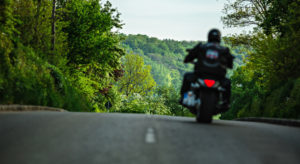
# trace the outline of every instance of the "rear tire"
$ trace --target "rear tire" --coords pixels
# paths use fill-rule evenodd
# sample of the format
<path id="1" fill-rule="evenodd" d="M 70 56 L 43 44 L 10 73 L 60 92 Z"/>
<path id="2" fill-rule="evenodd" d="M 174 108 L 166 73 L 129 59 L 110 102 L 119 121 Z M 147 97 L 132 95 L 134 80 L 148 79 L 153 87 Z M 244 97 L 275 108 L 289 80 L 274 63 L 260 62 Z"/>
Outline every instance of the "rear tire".
<path id="1" fill-rule="evenodd" d="M 211 123 L 212 121 L 213 112 L 216 110 L 217 98 L 217 92 L 213 91 L 206 91 L 201 94 L 201 98 L 202 102 L 200 109 L 197 109 L 196 120 L 197 122 L 202 123 Z"/>

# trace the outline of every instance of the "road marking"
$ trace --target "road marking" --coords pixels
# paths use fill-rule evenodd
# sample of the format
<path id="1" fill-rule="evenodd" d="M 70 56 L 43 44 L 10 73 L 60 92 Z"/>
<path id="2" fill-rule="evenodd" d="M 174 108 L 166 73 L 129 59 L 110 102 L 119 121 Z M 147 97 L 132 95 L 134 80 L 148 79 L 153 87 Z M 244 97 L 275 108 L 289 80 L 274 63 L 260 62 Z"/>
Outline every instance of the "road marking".
<path id="1" fill-rule="evenodd" d="M 156 142 L 154 131 L 154 129 L 152 128 L 148 128 L 147 131 L 145 138 L 145 142 L 151 144 Z"/>

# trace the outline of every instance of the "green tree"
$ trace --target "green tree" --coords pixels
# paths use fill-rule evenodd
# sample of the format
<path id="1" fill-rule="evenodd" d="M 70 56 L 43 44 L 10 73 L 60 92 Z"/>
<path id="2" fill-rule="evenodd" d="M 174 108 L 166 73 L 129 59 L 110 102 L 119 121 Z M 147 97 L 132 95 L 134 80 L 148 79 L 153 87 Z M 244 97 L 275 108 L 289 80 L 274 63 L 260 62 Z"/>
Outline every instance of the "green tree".
<path id="1" fill-rule="evenodd" d="M 150 94 L 156 85 L 156 83 L 153 78 L 151 74 L 151 66 L 145 65 L 144 66 L 144 61 L 142 57 L 141 57 L 137 55 L 129 54 L 125 56 L 123 65 L 124 67 L 124 75 L 120 80 L 118 83 L 120 88 L 120 91 L 126 95 L 127 96 L 134 94 L 134 93 L 142 95 L 142 96 Z"/>
<path id="2" fill-rule="evenodd" d="M 250 25 L 254 25 L 258 26 L 262 24 L 262 22 L 266 19 L 267 15 L 268 8 L 270 7 L 270 1 L 268 0 L 235 0 L 234 2 L 228 1 L 227 5 L 226 3 L 223 9 L 223 13 L 226 15 L 222 17 L 222 19 L 223 23 L 228 27 L 245 27 Z"/>
<path id="3" fill-rule="evenodd" d="M 60 107 L 78 111 L 82 110 L 87 111 L 91 110 L 88 106 L 92 106 L 99 111 L 107 101 L 111 86 L 119 75 L 116 73 L 121 67 L 120 57 L 124 55 L 124 51 L 120 46 L 120 41 L 123 37 L 117 32 L 113 32 L 112 28 L 121 28 L 122 24 L 119 18 L 119 13 L 112 6 L 109 2 L 102 4 L 100 0 L 17 0 L 5 0 L 0 2 L 0 99 L 0 103 L 9 103 L 46 105 Z M 114 95 L 109 98 L 114 99 Z"/>
<path id="4" fill-rule="evenodd" d="M 11 56 L 10 54 L 13 49 L 13 40 L 15 39 L 15 35 L 17 31 L 14 26 L 16 22 L 13 16 L 13 9 L 12 11 L 13 5 L 12 0 L 4 0 L 0 2 L 0 72 L 3 75 L 7 76 L 12 70 L 11 60 Z M 0 83 L 4 83 L 3 78 L 5 77 L 0 77 Z"/>
<path id="5" fill-rule="evenodd" d="M 122 24 L 120 22 L 119 18 L 119 14 L 116 10 L 112 8 L 111 4 L 107 1 L 102 7 L 100 4 L 100 0 L 89 0 L 85 1 L 79 0 L 72 0 L 66 4 L 66 14 L 63 19 L 68 22 L 68 26 L 64 28 L 64 32 L 68 33 L 68 40 L 69 52 L 68 56 L 69 64 L 72 65 L 87 64 L 96 61 L 97 63 L 105 65 L 107 67 L 114 67 L 119 66 L 118 59 L 123 55 L 123 51 L 118 46 L 120 39 L 118 35 L 111 31 L 114 28 L 121 28 Z"/>
<path id="6" fill-rule="evenodd" d="M 267 34 L 272 34 L 277 33 L 282 36 L 285 35 L 291 35 L 291 32 L 295 32 L 296 29 L 296 32 L 299 28 L 299 16 L 300 14 L 299 9 L 299 5 L 300 1 L 298 0 L 274 0 L 269 3 L 273 4 L 268 8 L 267 12 L 267 16 L 266 18 L 261 25 L 264 30 Z"/>
<path id="7" fill-rule="evenodd" d="M 175 90 L 177 89 L 173 87 L 175 86 L 162 86 L 156 88 L 155 93 L 158 97 L 162 97 L 164 101 L 164 105 L 169 108 L 172 115 L 182 116 L 186 116 L 190 115 L 190 114 L 189 110 L 185 108 L 181 105 L 178 102 L 180 98 L 179 90 Z"/>
<path id="8" fill-rule="evenodd" d="M 300 104 L 295 102 L 297 89 L 300 69 L 299 65 L 300 61 L 300 51 L 299 46 L 300 42 L 299 38 L 300 34 L 300 5 L 299 0 L 280 0 L 266 1 L 262 0 L 256 1 L 248 1 L 238 0 L 229 3 L 225 7 L 225 15 L 222 22 L 228 26 L 241 26 L 250 25 L 242 21 L 246 19 L 255 21 L 256 29 L 247 35 L 233 36 L 225 38 L 235 45 L 243 44 L 248 50 L 245 60 L 246 65 L 238 69 L 233 73 L 232 80 L 232 107 L 230 111 L 221 116 L 224 118 L 230 118 L 252 116 L 281 117 L 299 118 L 299 113 L 295 107 Z M 262 15 L 255 16 L 258 11 Z M 255 6 L 261 4 L 259 8 Z M 294 100 L 289 100 L 291 96 Z"/>
<path id="9" fill-rule="evenodd" d="M 60 11 L 59 18 L 66 22 L 66 26 L 61 29 L 68 34 L 67 41 L 69 51 L 67 57 L 69 69 L 74 85 L 82 91 L 91 101 L 91 102 L 97 110 L 104 107 L 108 93 L 115 78 L 114 72 L 120 68 L 121 64 L 120 58 L 125 54 L 124 50 L 120 47 L 119 43 L 122 38 L 118 33 L 112 31 L 113 28 L 121 28 L 122 24 L 119 18 L 119 14 L 108 1 L 102 5 L 100 0 L 89 0 L 85 1 L 79 0 L 74 0 L 63 2 L 58 0 L 58 6 L 66 8 Z"/>

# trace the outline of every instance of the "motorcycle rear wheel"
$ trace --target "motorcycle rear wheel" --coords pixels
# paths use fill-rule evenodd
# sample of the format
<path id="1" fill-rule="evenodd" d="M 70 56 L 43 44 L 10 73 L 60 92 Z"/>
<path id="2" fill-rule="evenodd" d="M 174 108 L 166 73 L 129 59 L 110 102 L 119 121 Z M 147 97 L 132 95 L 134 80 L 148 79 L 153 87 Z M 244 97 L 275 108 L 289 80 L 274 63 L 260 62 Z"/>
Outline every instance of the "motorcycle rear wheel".
<path id="1" fill-rule="evenodd" d="M 200 109 L 197 109 L 196 117 L 196 121 L 200 123 L 210 123 L 212 122 L 212 118 L 214 110 L 216 109 L 217 97 L 217 92 L 211 91 L 207 91 L 203 93 L 202 92 L 201 97 L 202 103 Z"/>

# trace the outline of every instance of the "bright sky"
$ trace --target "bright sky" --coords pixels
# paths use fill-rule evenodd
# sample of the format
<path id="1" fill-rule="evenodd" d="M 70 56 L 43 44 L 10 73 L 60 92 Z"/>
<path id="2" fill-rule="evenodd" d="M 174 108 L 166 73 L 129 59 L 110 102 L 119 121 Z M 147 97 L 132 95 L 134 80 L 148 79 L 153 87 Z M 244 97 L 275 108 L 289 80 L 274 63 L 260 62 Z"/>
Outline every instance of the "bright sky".
<path id="1" fill-rule="evenodd" d="M 109 0 L 115 9 L 116 7 L 121 14 L 121 19 L 125 24 L 120 32 L 127 34 L 145 34 L 152 37 L 156 37 L 160 39 L 190 40 L 207 40 L 207 32 L 212 28 L 217 28 L 221 30 L 223 36 L 228 34 L 240 32 L 244 30 L 239 28 L 231 29 L 225 29 L 221 21 L 222 11 L 224 4 L 227 0 Z"/>

